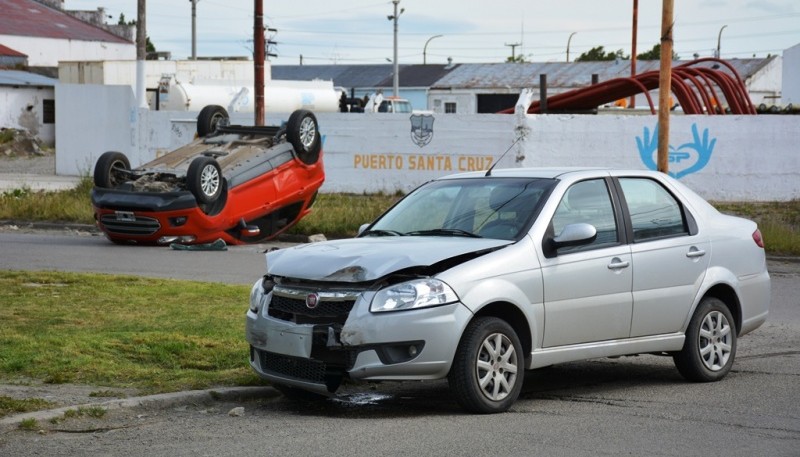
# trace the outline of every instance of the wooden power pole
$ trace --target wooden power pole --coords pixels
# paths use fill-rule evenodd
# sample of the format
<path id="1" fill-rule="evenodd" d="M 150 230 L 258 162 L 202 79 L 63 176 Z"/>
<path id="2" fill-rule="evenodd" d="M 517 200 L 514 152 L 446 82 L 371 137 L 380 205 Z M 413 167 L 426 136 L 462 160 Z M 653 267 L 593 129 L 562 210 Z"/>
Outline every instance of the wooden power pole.
<path id="1" fill-rule="evenodd" d="M 671 84 L 671 71 L 673 44 L 673 0 L 662 0 L 661 50 L 660 61 L 659 84 L 658 138 L 657 168 L 659 172 L 668 173 L 669 139 L 669 127 Z"/>
<path id="2" fill-rule="evenodd" d="M 265 32 L 263 22 L 263 0 L 255 0 L 254 29 L 254 71 L 255 111 L 255 126 L 261 126 L 265 125 L 265 80 L 264 76 L 265 56 Z"/>

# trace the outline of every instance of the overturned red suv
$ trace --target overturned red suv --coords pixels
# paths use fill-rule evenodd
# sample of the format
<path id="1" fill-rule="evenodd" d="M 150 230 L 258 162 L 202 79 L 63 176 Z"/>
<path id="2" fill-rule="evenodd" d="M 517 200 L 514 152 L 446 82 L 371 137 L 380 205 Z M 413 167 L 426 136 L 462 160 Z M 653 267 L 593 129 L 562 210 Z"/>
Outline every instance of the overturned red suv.
<path id="1" fill-rule="evenodd" d="M 295 110 L 283 127 L 228 125 L 228 115 L 223 107 L 212 105 L 204 108 L 198 117 L 198 138 L 191 143 L 134 169 L 124 154 L 112 151 L 102 154 L 95 165 L 91 199 L 97 224 L 111 242 L 122 244 L 168 245 L 172 243 L 199 244 L 221 239 L 230 244 L 255 243 L 269 239 L 286 230 L 307 215 L 324 180 L 321 141 L 317 120 L 312 111 Z"/>

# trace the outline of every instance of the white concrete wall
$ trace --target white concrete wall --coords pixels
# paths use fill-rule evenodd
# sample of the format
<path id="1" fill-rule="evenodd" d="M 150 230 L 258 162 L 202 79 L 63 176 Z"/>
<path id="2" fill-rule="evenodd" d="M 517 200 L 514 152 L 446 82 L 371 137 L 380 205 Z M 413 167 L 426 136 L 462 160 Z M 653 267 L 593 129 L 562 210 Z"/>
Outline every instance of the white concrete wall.
<path id="1" fill-rule="evenodd" d="M 43 141 L 47 145 L 52 146 L 55 141 L 55 124 L 43 124 L 43 100 L 55 100 L 54 88 L 18 87 L 0 86 L 0 127 L 26 130 Z"/>
<path id="2" fill-rule="evenodd" d="M 223 80 L 232 83 L 252 84 L 253 78 L 253 61 L 178 61 L 150 60 L 146 61 L 145 75 L 147 88 L 156 88 L 163 74 L 174 75 L 176 79 L 184 83 L 191 82 L 201 83 L 209 80 L 218 81 Z M 135 88 L 136 68 L 136 60 L 116 61 L 108 60 L 99 62 L 89 62 L 67 61 L 59 63 L 59 81 L 63 83 L 78 84 L 92 84 L 129 85 Z M 265 79 L 271 79 L 271 65 L 266 61 L 265 66 Z"/>
<path id="3" fill-rule="evenodd" d="M 102 153 L 111 150 L 124 152 L 129 158 L 133 166 L 147 161 L 139 152 L 139 131 L 145 132 L 152 129 L 140 129 L 144 124 L 140 122 L 134 94 L 129 86 L 99 86 L 60 84 L 56 93 L 56 173 L 60 175 L 83 176 L 92 174 L 94 164 Z"/>
<path id="4" fill-rule="evenodd" d="M 0 35 L 0 41 L 6 46 L 28 55 L 28 65 L 33 66 L 46 66 L 57 67 L 60 61 L 94 61 L 107 59 L 116 60 L 136 59 L 135 45 L 131 44 L 91 41 L 69 40 L 10 35 Z"/>
<path id="5" fill-rule="evenodd" d="M 421 146 L 414 139 L 409 115 L 320 113 L 318 117 L 323 140 L 327 179 L 323 187 L 323 192 L 407 191 L 432 178 L 463 171 L 487 169 L 520 136 L 520 142 L 512 147 L 498 166 L 594 166 L 642 169 L 655 167 L 656 116 L 599 116 L 549 115 L 524 117 L 521 126 L 514 115 L 435 115 L 430 142 Z M 800 129 L 800 116 L 672 116 L 670 130 L 671 172 L 706 198 L 718 200 L 787 200 L 800 198 L 800 166 L 796 146 L 796 134 Z M 140 112 L 134 109 L 133 92 L 104 92 L 102 87 L 60 85 L 67 89 L 81 88 L 78 95 L 58 97 L 57 174 L 85 174 L 99 155 L 106 150 L 120 150 L 130 157 L 134 167 L 189 141 L 194 133 L 196 113 Z M 62 141 L 63 132 L 86 132 L 87 126 L 98 125 L 91 135 L 81 134 Z M 90 111 L 73 108 L 73 115 L 60 114 L 69 106 L 87 106 L 87 100 L 95 100 Z M 235 114 L 233 123 L 252 124 L 252 115 Z M 278 124 L 289 117 L 285 115 L 267 115 L 267 124 Z"/>
<path id="6" fill-rule="evenodd" d="M 800 105 L 800 44 L 798 44 L 784 51 L 783 56 L 782 79 L 782 103 L 787 104 L 791 103 L 795 106 Z"/>

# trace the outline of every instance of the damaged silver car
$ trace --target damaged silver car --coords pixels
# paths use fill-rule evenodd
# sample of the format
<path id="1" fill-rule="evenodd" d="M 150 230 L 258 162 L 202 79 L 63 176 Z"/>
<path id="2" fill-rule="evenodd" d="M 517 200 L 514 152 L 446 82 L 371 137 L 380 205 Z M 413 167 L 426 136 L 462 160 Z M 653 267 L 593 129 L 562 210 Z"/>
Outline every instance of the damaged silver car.
<path id="1" fill-rule="evenodd" d="M 679 372 L 690 381 L 717 381 L 732 369 L 739 337 L 759 327 L 768 316 L 770 285 L 761 235 L 754 222 L 722 214 L 678 181 L 656 172 L 597 169 L 515 169 L 456 175 L 434 180 L 414 190 L 352 239 L 303 245 L 267 253 L 267 274 L 253 285 L 245 324 L 252 368 L 287 395 L 332 395 L 343 381 L 397 381 L 447 378 L 456 401 L 469 412 L 492 413 L 508 410 L 520 394 L 526 370 L 583 359 L 645 353 L 671 355 Z"/>

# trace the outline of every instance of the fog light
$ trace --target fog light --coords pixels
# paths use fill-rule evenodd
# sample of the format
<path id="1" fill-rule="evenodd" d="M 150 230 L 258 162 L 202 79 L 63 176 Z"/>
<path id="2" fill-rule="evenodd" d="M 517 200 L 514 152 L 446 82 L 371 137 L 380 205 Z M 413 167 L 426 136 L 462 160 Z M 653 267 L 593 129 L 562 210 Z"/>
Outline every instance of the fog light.
<path id="1" fill-rule="evenodd" d="M 192 235 L 183 235 L 185 236 L 181 236 L 177 239 L 182 243 L 190 243 L 194 241 L 195 241 L 196 237 Z"/>
<path id="2" fill-rule="evenodd" d="M 160 237 L 157 241 L 158 244 L 168 244 L 174 242 L 178 240 L 178 236 L 177 236 L 171 235 L 173 236 L 164 236 Z"/>
<path id="3" fill-rule="evenodd" d="M 416 357 L 418 351 L 415 345 L 411 345 L 408 349 L 408 353 L 411 358 Z"/>
<path id="4" fill-rule="evenodd" d="M 173 217 L 169 218 L 170 224 L 175 227 L 179 227 L 183 225 L 187 222 L 188 218 L 187 216 L 180 216 L 176 217 Z"/>

